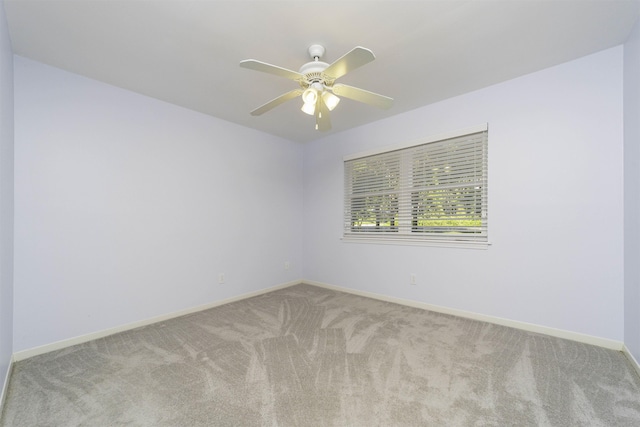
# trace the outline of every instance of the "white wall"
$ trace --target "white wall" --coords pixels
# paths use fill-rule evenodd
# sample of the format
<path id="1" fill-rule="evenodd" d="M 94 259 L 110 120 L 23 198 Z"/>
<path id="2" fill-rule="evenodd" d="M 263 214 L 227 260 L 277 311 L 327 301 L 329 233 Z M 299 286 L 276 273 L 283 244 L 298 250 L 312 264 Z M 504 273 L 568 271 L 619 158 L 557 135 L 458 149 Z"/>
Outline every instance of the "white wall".
<path id="1" fill-rule="evenodd" d="M 14 351 L 19 351 L 240 295 L 300 278 L 302 273 L 302 146 L 300 145 L 15 56 L 15 309 Z M 226 284 L 218 285 L 218 273 L 226 274 Z M 284 261 L 291 262 L 291 269 L 285 272 Z"/>
<path id="2" fill-rule="evenodd" d="M 0 147 L 0 392 L 4 389 L 6 376 L 13 351 L 13 211 L 13 157 L 14 135 L 13 88 L 13 61 L 11 45 L 6 22 L 4 7 L 4 3 L 0 3 Z"/>
<path id="3" fill-rule="evenodd" d="M 623 49 L 619 46 L 590 56 L 307 144 L 304 153 L 304 213 L 306 224 L 304 243 L 304 277 L 319 282 L 580 333 L 618 341 L 623 341 L 623 200 L 622 69 Z M 343 206 L 343 155 L 477 125 L 489 122 L 489 235 L 492 246 L 487 250 L 360 244 L 341 242 Z M 408 285 L 411 272 L 417 275 L 418 286 Z"/>
<path id="4" fill-rule="evenodd" d="M 301 146 L 15 56 L 15 309 L 14 352 L 230 297 L 301 278 L 622 341 L 624 333 L 623 234 L 623 50 L 622 46 Z M 343 155 L 484 123 L 490 123 L 490 249 L 483 250 L 342 243 Z M 226 273 L 227 285 L 216 284 L 219 272 Z M 411 272 L 418 276 L 418 286 L 407 284 Z M 243 202 L 251 198 L 260 212 Z M 288 272 L 282 268 L 287 259 L 293 266 Z"/>
<path id="5" fill-rule="evenodd" d="M 625 319 L 624 342 L 636 360 L 640 360 L 640 20 L 636 25 L 624 47 L 624 154 L 625 238 L 625 303 L 624 307 Z"/>

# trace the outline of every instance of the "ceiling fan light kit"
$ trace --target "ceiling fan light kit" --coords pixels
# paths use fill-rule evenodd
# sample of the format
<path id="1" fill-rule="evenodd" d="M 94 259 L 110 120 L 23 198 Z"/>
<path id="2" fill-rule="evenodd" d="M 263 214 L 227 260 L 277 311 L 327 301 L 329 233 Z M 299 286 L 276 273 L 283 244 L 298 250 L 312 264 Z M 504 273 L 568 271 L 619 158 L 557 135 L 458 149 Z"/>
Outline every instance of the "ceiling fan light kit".
<path id="1" fill-rule="evenodd" d="M 337 95 L 381 108 L 387 109 L 391 107 L 393 99 L 385 96 L 354 87 L 341 84 L 335 84 L 335 80 L 349 72 L 374 60 L 375 57 L 371 50 L 361 47 L 356 47 L 331 64 L 320 61 L 325 52 L 325 47 L 315 44 L 307 48 L 312 61 L 303 64 L 297 72 L 253 59 L 244 60 L 239 63 L 241 67 L 268 73 L 296 81 L 300 85 L 300 89 L 296 89 L 281 95 L 252 111 L 251 114 L 255 116 L 260 115 L 287 101 L 301 96 L 303 103 L 301 110 L 305 113 L 316 117 L 315 129 L 321 131 L 331 130 L 329 112 L 334 110 L 341 100 Z"/>

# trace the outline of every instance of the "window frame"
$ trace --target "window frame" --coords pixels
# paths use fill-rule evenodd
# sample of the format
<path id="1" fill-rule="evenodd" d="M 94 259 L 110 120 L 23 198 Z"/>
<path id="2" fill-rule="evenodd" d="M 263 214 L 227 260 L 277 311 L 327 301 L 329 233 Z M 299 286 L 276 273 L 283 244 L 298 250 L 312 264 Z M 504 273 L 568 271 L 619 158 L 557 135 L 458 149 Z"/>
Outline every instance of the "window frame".
<path id="1" fill-rule="evenodd" d="M 343 157 L 344 166 L 343 229 L 342 241 L 357 243 L 459 247 L 485 249 L 490 245 L 488 237 L 488 123 L 477 126 L 436 135 L 411 142 L 399 144 L 347 155 Z M 469 234 L 463 234 L 461 225 L 449 228 L 453 234 L 446 233 L 444 228 L 436 232 L 423 231 L 415 232 L 417 217 L 415 210 L 416 202 L 408 199 L 413 199 L 418 192 L 424 192 L 424 182 L 421 191 L 412 185 L 411 180 L 419 174 L 412 169 L 416 159 L 408 156 L 422 146 L 439 143 L 445 149 L 447 141 L 466 137 L 475 138 L 475 134 L 482 134 L 481 149 L 482 153 L 480 174 L 474 172 L 473 179 L 481 184 L 468 184 L 462 197 L 471 197 L 470 206 L 480 206 L 480 226 L 469 226 Z M 358 182 L 350 177 L 357 160 L 373 157 L 382 164 L 379 175 L 387 174 L 388 184 L 370 176 L 377 171 L 365 169 L 370 174 L 361 181 L 373 180 L 374 184 L 364 184 L 381 186 L 376 195 L 381 197 L 385 194 L 391 194 L 390 198 L 395 200 L 395 206 L 390 202 L 385 203 L 388 211 L 378 210 L 388 215 L 385 225 L 377 221 L 376 231 L 369 232 L 362 228 L 353 230 L 354 189 Z M 361 202 L 359 206 L 361 213 L 366 210 L 366 202 Z M 456 183 L 453 187 L 459 190 L 466 186 Z M 357 198 L 363 199 L 367 194 L 361 193 Z M 451 161 L 451 156 L 442 159 Z M 436 147 L 431 145 L 427 150 Z M 400 161 L 399 165 L 391 164 Z M 390 165 L 384 164 L 386 159 Z M 387 227 L 383 231 L 379 227 Z"/>

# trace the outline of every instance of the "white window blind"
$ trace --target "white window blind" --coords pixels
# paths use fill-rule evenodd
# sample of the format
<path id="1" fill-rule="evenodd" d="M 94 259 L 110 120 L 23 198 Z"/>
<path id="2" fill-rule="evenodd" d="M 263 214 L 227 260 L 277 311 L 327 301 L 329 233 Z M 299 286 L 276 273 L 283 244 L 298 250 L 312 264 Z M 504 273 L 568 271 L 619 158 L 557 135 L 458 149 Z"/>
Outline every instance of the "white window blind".
<path id="1" fill-rule="evenodd" d="M 344 237 L 348 239 L 371 239 L 487 243 L 487 167 L 488 133 L 485 126 L 484 130 L 379 153 L 345 160 L 345 192 Z"/>

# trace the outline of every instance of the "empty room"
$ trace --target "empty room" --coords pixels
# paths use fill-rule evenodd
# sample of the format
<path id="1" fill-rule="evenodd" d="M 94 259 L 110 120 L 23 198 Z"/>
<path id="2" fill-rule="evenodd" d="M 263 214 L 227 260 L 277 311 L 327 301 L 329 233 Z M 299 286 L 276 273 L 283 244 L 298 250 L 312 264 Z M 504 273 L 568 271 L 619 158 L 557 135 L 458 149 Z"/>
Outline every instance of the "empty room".
<path id="1" fill-rule="evenodd" d="M 381 1 L 1 0 L 0 15 L 0 426 L 640 426 L 640 0 L 471 0 Z"/>

